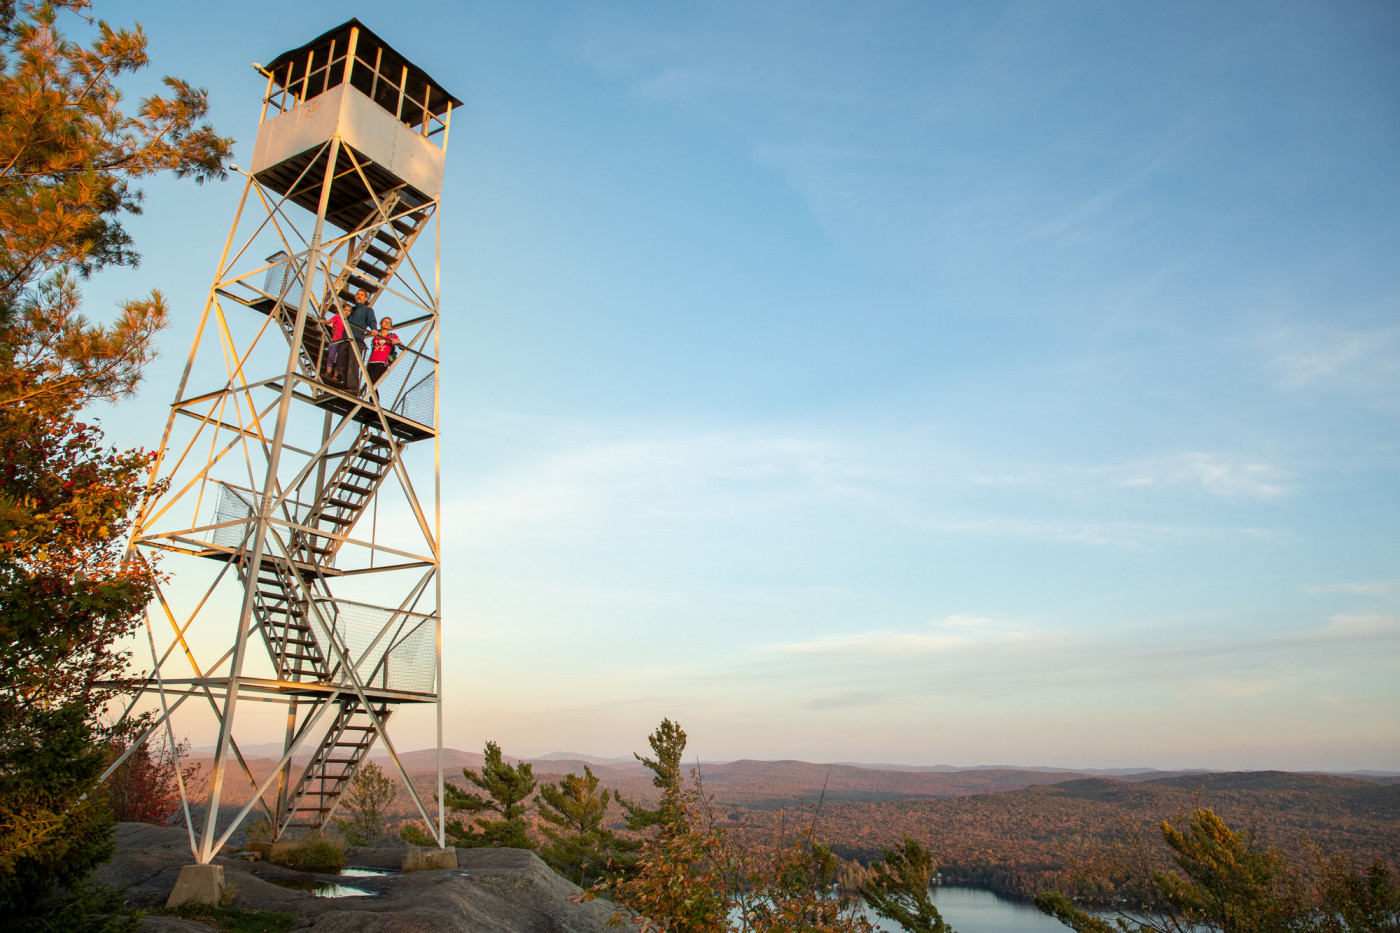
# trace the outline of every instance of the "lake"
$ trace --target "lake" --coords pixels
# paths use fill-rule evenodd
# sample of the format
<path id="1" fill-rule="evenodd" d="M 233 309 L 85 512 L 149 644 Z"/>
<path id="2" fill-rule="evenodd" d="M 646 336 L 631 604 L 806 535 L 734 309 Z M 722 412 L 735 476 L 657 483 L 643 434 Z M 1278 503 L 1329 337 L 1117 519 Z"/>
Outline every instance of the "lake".
<path id="1" fill-rule="evenodd" d="M 1007 900 L 985 890 L 953 886 L 938 886 L 933 889 L 932 900 L 947 923 L 958 933 L 1065 933 L 1069 928 L 1057 920 L 1041 913 L 1029 904 Z M 870 919 L 875 922 L 880 929 L 899 933 L 900 928 L 871 915 Z"/>

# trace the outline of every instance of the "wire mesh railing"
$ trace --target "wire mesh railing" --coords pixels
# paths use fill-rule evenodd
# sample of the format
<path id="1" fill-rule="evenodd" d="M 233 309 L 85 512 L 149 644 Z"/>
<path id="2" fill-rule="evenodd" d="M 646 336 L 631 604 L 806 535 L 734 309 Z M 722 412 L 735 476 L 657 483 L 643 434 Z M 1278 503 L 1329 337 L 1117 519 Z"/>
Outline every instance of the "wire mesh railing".
<path id="1" fill-rule="evenodd" d="M 404 418 L 427 427 L 434 427 L 436 369 L 426 357 L 418 357 L 410 360 L 405 360 L 385 374 L 375 388 L 381 401 L 388 410 Z"/>
<path id="2" fill-rule="evenodd" d="M 334 653 L 326 631 L 331 631 L 364 686 L 414 693 L 433 693 L 436 682 L 436 618 L 422 613 L 397 610 L 348 600 L 322 598 L 313 600 L 314 612 L 321 624 L 313 625 L 314 636 L 327 658 L 334 658 Z"/>
<path id="3" fill-rule="evenodd" d="M 294 307 L 299 305 L 305 280 L 305 267 L 303 263 L 296 262 L 286 252 L 278 252 L 266 258 L 270 265 L 264 274 L 263 291 L 269 295 L 280 298 L 284 305 Z M 326 291 L 326 274 L 323 268 L 317 267 L 313 273 L 312 296 L 323 296 Z"/>
<path id="4" fill-rule="evenodd" d="M 214 524 L 224 526 L 213 529 L 210 540 L 219 547 L 239 548 L 249 536 L 258 510 L 257 505 L 260 495 L 252 490 L 221 482 L 214 513 Z M 312 505 L 290 499 L 283 499 L 274 517 L 290 523 L 304 524 L 311 513 Z"/>

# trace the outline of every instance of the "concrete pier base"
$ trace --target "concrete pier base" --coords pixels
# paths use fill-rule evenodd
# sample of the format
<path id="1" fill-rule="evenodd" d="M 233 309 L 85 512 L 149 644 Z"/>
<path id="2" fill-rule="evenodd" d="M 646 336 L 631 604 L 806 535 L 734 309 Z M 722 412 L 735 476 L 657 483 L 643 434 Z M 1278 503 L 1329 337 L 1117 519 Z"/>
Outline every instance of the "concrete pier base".
<path id="1" fill-rule="evenodd" d="M 172 907 L 187 903 L 194 903 L 212 906 L 219 906 L 224 880 L 224 870 L 222 866 L 207 864 L 184 865 L 165 906 Z"/>
<path id="2" fill-rule="evenodd" d="M 455 847 L 436 848 L 418 847 L 410 847 L 405 856 L 403 867 L 405 871 L 416 871 L 454 869 L 458 868 L 457 854 Z"/>

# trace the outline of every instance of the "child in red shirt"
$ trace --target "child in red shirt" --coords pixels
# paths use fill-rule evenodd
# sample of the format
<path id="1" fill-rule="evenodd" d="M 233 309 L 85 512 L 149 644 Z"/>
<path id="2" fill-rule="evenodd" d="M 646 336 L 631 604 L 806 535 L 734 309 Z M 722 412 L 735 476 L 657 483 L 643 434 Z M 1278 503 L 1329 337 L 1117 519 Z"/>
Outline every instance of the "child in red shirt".
<path id="1" fill-rule="evenodd" d="M 345 338 L 345 322 L 333 305 L 327 312 L 322 322 L 324 329 L 329 332 L 329 346 L 324 358 L 323 381 L 330 383 L 338 383 L 342 380 L 339 365 Z"/>
<path id="2" fill-rule="evenodd" d="M 372 333 L 370 353 L 366 363 L 371 385 L 377 385 L 387 368 L 393 356 L 397 355 L 397 349 L 400 345 L 400 340 L 397 334 L 391 332 L 392 320 L 388 317 L 381 318 L 379 330 Z"/>

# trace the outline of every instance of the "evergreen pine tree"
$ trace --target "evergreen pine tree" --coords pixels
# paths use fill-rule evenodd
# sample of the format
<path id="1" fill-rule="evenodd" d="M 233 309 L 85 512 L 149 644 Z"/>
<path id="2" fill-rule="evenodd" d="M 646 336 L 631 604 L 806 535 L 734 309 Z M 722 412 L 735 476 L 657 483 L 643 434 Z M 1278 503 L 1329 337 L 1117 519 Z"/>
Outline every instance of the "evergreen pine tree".
<path id="1" fill-rule="evenodd" d="M 898 923 L 907 933 L 953 933 L 932 902 L 929 889 L 935 867 L 933 856 L 916 841 L 906 836 L 898 849 L 883 851 L 883 859 L 872 864 L 872 880 L 861 888 L 861 893 L 868 906 L 883 918 Z"/>
<path id="2" fill-rule="evenodd" d="M 531 764 L 522 761 L 513 766 L 505 762 L 500 748 L 494 741 L 488 741 L 484 750 L 484 762 L 480 773 L 468 768 L 462 768 L 464 779 L 486 794 L 478 794 L 446 781 L 444 792 L 444 804 L 449 811 L 482 815 L 470 825 L 461 820 L 449 821 L 445 828 L 447 842 L 462 848 L 483 847 L 536 848 L 536 842 L 528 835 L 526 817 L 532 807 L 531 799 L 537 784 Z M 417 845 L 436 845 L 435 841 L 416 826 L 408 826 L 400 833 L 403 839 Z"/>
<path id="3" fill-rule="evenodd" d="M 634 752 L 634 757 L 653 773 L 653 784 L 662 791 L 662 798 L 658 809 L 649 809 L 633 803 L 621 801 L 628 812 L 628 829 L 641 830 L 659 824 L 665 832 L 673 832 L 683 827 L 685 820 L 684 796 L 685 782 L 682 765 L 687 736 L 682 727 L 666 718 L 648 738 L 656 758 L 646 758 Z"/>
<path id="4" fill-rule="evenodd" d="M 583 776 L 567 773 L 557 783 L 540 785 L 539 815 L 548 824 L 541 829 L 548 841 L 539 852 L 550 866 L 581 887 L 628 872 L 635 860 L 635 852 L 639 844 L 622 838 L 603 825 L 610 801 L 623 802 L 618 791 L 600 790 L 598 778 L 586 764 Z"/>
<path id="5" fill-rule="evenodd" d="M 385 829 L 385 810 L 397 795 L 397 788 L 392 779 L 374 762 L 368 760 L 357 772 L 340 804 L 349 816 L 335 820 L 337 826 L 350 844 L 358 846 L 372 846 L 377 844 Z"/>

